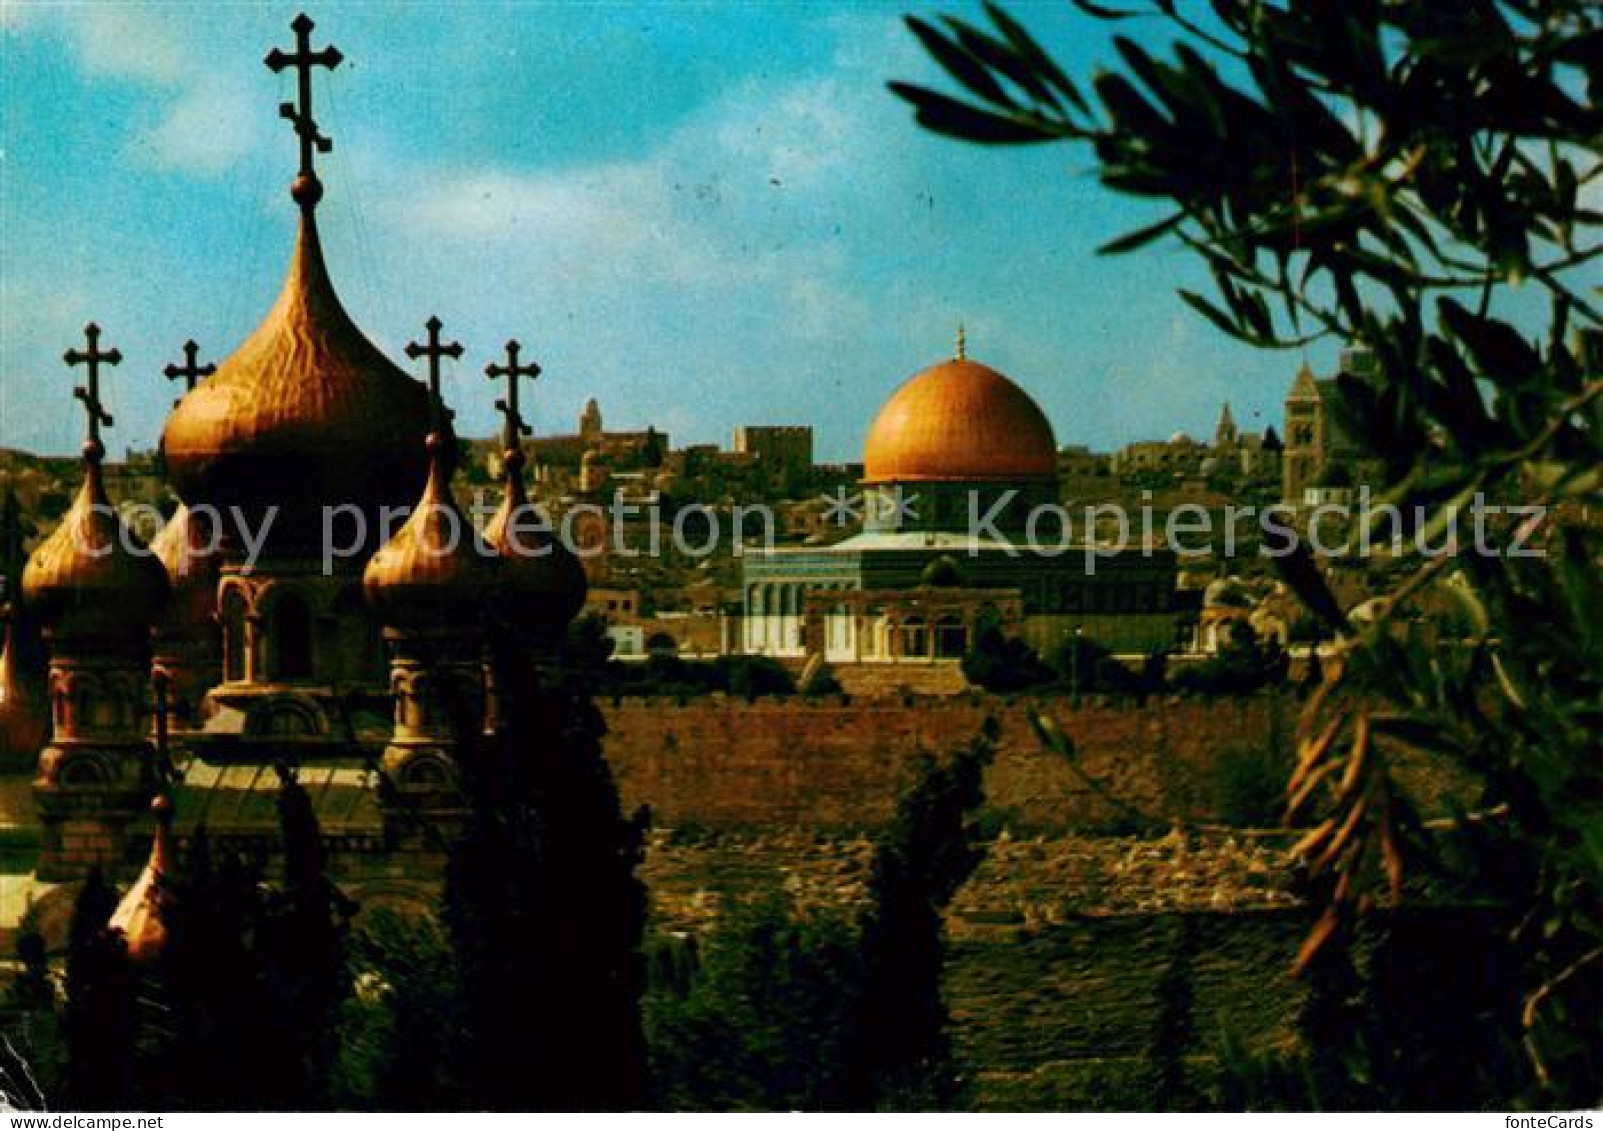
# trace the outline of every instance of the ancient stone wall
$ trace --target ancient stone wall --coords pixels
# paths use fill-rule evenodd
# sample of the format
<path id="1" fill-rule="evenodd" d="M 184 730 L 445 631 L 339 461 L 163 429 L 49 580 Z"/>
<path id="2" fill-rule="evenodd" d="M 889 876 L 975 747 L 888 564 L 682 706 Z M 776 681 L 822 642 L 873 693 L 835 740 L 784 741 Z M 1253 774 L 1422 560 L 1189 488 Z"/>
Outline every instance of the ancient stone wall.
<path id="1" fill-rule="evenodd" d="M 699 699 L 680 706 L 671 700 L 629 699 L 602 705 L 609 728 L 605 749 L 628 805 L 650 804 L 657 824 L 673 827 L 688 824 L 713 828 L 798 827 L 835 830 L 873 826 L 887 819 L 922 753 L 939 754 L 977 735 L 988 717 L 1001 726 L 998 756 L 986 783 L 991 805 L 1014 832 L 1052 832 L 1075 828 L 1128 827 L 1138 813 L 1159 822 L 1215 820 L 1219 801 L 1211 772 L 1223 755 L 1267 747 L 1288 752 L 1298 704 L 1292 697 L 1266 695 L 1244 699 L 1071 706 L 1063 699 L 1034 703 L 981 696 L 868 702 Z M 1047 713 L 1075 743 L 1072 762 L 1044 746 L 1029 723 L 1032 709 Z"/>
<path id="2" fill-rule="evenodd" d="M 1024 835 L 1238 822 L 1220 782 L 1232 761 L 1258 759 L 1273 788 L 1289 777 L 1301 700 L 1284 691 L 1240 698 L 1150 700 L 1146 703 L 1089 701 L 1076 708 L 1064 697 L 1032 701 L 973 695 L 876 700 L 734 700 L 714 695 L 681 703 L 668 699 L 622 699 L 601 704 L 609 728 L 605 748 L 627 806 L 650 805 L 657 826 L 838 831 L 874 827 L 889 817 L 921 754 L 939 755 L 977 735 L 988 717 L 1000 725 L 999 753 L 986 779 L 987 800 L 1001 826 Z M 1451 791 L 1465 804 L 1473 800 L 1467 785 L 1439 764 L 1396 750 L 1391 756 L 1401 784 L 1429 816 L 1446 812 L 1441 798 Z M 1072 760 L 1043 745 L 1030 720 L 1035 711 L 1049 716 L 1074 743 Z"/>

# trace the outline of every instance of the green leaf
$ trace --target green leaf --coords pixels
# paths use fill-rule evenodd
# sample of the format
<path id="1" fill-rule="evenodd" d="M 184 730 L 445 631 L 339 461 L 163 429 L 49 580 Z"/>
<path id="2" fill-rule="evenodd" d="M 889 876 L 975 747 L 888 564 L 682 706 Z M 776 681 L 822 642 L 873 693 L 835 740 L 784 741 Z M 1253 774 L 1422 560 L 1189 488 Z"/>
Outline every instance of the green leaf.
<path id="1" fill-rule="evenodd" d="M 1349 624 L 1327 582 L 1306 546 L 1299 542 L 1287 553 L 1275 558 L 1275 569 L 1290 589 L 1317 618 L 1336 631 L 1347 632 Z"/>
<path id="2" fill-rule="evenodd" d="M 1215 326 L 1230 336 L 1245 340 L 1250 339 L 1250 335 L 1234 321 L 1230 315 L 1200 295 L 1190 290 L 1181 289 L 1177 292 L 1185 302 L 1205 317 Z"/>
<path id="3" fill-rule="evenodd" d="M 1046 77 L 1036 71 L 1030 60 L 1026 59 L 1013 46 L 998 41 L 959 19 L 943 16 L 943 22 L 964 48 L 979 61 L 1011 82 L 1036 101 L 1056 112 L 1061 112 L 1061 105 Z"/>
<path id="4" fill-rule="evenodd" d="M 1177 213 L 1156 223 L 1142 227 L 1105 243 L 1097 249 L 1097 254 L 1102 255 L 1122 254 L 1142 247 L 1166 234 L 1183 221 L 1185 217 L 1183 213 Z"/>
<path id="5" fill-rule="evenodd" d="M 943 94 L 902 82 L 894 81 L 887 84 L 890 90 L 916 107 L 918 123 L 934 132 L 983 144 L 1019 144 L 1058 140 L 1067 135 L 1065 130 L 1001 115 L 974 107 Z"/>
<path id="6" fill-rule="evenodd" d="M 991 21 L 1021 58 L 1032 64 L 1039 75 L 1084 114 L 1090 114 L 1090 108 L 1078 87 L 1023 27 L 991 0 L 986 0 L 984 7 Z"/>
<path id="7" fill-rule="evenodd" d="M 962 85 L 979 97 L 995 105 L 1016 109 L 1015 103 L 981 63 L 963 47 L 948 39 L 933 27 L 916 17 L 907 16 L 905 23 L 936 62 Z"/>
<path id="8" fill-rule="evenodd" d="M 1134 17 L 1140 13 L 1127 10 L 1118 9 L 1095 3 L 1090 0 L 1071 0 L 1075 7 L 1099 20 L 1110 21 L 1118 21 Z"/>

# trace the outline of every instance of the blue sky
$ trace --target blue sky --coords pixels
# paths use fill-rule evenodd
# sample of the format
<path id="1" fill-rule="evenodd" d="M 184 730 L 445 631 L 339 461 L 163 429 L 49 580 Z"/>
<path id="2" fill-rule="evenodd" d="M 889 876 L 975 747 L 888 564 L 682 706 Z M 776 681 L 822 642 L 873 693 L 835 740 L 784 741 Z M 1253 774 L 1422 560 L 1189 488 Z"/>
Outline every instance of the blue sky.
<path id="1" fill-rule="evenodd" d="M 940 79 L 900 21 L 906 11 L 978 14 L 970 2 L 906 3 L 317 5 L 315 43 L 339 45 L 347 62 L 317 84 L 318 117 L 337 148 L 321 162 L 328 191 L 319 213 L 332 275 L 352 316 L 394 359 L 432 313 L 468 348 L 445 386 L 465 434 L 489 434 L 494 394 L 481 369 L 513 335 L 545 366 L 531 412 L 537 432 L 570 430 L 586 397 L 598 397 L 609 427 L 665 427 L 676 442 L 727 442 L 737 423 L 812 423 L 821 459 L 854 460 L 877 406 L 907 375 L 950 354 L 956 322 L 967 323 L 971 354 L 1013 376 L 1041 401 L 1061 442 L 1106 447 L 1183 430 L 1208 435 L 1226 397 L 1244 428 L 1276 422 L 1299 355 L 1260 354 L 1221 338 L 1177 299 L 1173 288 L 1205 282 L 1178 250 L 1103 259 L 1093 249 L 1149 214 L 1097 185 L 1088 154 L 1068 147 L 989 150 L 923 134 L 884 81 Z M 295 139 L 276 111 L 294 83 L 260 64 L 268 47 L 292 47 L 291 4 L 0 4 L 3 88 L 0 178 L 0 445 L 74 451 L 83 427 L 60 356 L 93 318 L 127 359 L 107 380 L 112 448 L 152 445 L 175 392 L 159 374 L 189 336 L 219 360 L 247 336 L 276 296 L 293 236 Z M 1080 75 L 1110 55 L 1103 29 L 1055 3 L 1010 6 Z M 1321 373 L 1334 363 L 1334 345 L 1310 354 Z"/>

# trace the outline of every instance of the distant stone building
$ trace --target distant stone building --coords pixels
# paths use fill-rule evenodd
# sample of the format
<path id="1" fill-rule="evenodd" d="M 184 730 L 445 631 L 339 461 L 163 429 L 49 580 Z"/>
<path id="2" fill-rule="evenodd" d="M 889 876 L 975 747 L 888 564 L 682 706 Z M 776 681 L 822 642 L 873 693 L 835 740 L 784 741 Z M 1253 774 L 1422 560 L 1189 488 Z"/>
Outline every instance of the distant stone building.
<path id="1" fill-rule="evenodd" d="M 1167 441 L 1140 441 L 1129 443 L 1112 456 L 1114 474 L 1125 477 L 1135 474 L 1158 472 L 1185 475 L 1195 474 L 1207 448 L 1185 432 L 1176 432 Z"/>
<path id="2" fill-rule="evenodd" d="M 796 475 L 810 471 L 813 460 L 813 430 L 811 426 L 793 425 L 749 425 L 737 427 L 733 432 L 733 452 L 751 456 L 755 462 L 770 468 L 782 475 Z"/>
<path id="3" fill-rule="evenodd" d="M 1184 432 L 1177 432 L 1165 441 L 1139 441 L 1128 444 L 1112 456 L 1112 470 L 1118 476 L 1168 475 L 1177 480 L 1209 480 L 1221 477 L 1240 482 L 1268 479 L 1272 482 L 1279 479 L 1282 443 L 1272 426 L 1261 433 L 1242 431 L 1235 421 L 1227 401 L 1222 407 L 1212 444 L 1203 443 Z"/>
<path id="4" fill-rule="evenodd" d="M 1337 376 L 1318 380 L 1306 363 L 1299 369 L 1285 402 L 1285 446 L 1282 462 L 1282 498 L 1293 505 L 1315 505 L 1322 502 L 1343 502 L 1362 485 L 1380 479 L 1380 467 L 1356 433 L 1343 406 L 1340 379 L 1342 375 L 1359 376 L 1367 373 L 1373 361 L 1367 351 L 1351 349 L 1342 352 Z"/>
<path id="5" fill-rule="evenodd" d="M 592 451 L 614 469 L 661 466 L 670 448 L 668 435 L 651 427 L 636 431 L 606 431 L 598 403 L 593 397 L 587 403 L 580 417 L 576 433 L 535 437 L 528 445 L 534 464 L 544 470 L 547 479 L 576 484 L 586 455 Z"/>

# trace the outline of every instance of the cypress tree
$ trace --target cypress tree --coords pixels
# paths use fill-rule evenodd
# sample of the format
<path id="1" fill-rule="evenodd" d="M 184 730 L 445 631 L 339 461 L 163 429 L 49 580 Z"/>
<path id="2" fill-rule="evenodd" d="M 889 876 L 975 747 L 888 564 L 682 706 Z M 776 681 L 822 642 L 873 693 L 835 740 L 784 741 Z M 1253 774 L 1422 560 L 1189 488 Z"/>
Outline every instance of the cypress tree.
<path id="1" fill-rule="evenodd" d="M 942 762 L 926 757 L 913 787 L 901 798 L 895 819 L 877 842 L 870 882 L 871 904 L 861 921 L 862 987 L 855 1008 L 846 1061 L 829 1106 L 860 1110 L 879 1108 L 947 1108 L 959 1099 L 960 1085 L 952 1059 L 942 981 L 945 952 L 944 909 L 985 856 L 973 820 L 984 800 L 983 774 L 993 757 L 998 730 L 994 720 L 988 720 L 981 734 Z"/>
<path id="2" fill-rule="evenodd" d="M 128 1110 L 139 1106 L 137 1059 L 136 980 L 121 933 L 107 927 L 119 899 L 98 866 L 92 870 L 77 897 L 70 926 L 63 1033 L 66 1053 L 61 1105 L 73 1110 Z"/>
<path id="3" fill-rule="evenodd" d="M 495 1109 L 599 1109 L 639 1107 L 644 1094 L 644 1053 L 639 1007 L 644 976 L 640 949 L 646 893 L 633 873 L 640 859 L 645 816 L 626 819 L 600 745 L 604 726 L 585 688 L 542 670 L 510 648 L 497 658 L 501 718 L 497 733 L 478 739 L 468 727 L 459 728 L 463 778 L 469 797 L 469 818 L 447 862 L 444 920 L 458 957 L 466 1039 L 467 1105 Z"/>
<path id="4" fill-rule="evenodd" d="M 279 811 L 283 849 L 283 884 L 270 898 L 265 923 L 255 947 L 286 1040 L 282 1106 L 301 1110 L 327 1107 L 331 1098 L 331 1078 L 336 1055 L 336 1023 L 341 1006 L 352 988 L 345 946 L 355 906 L 328 877 L 321 831 L 312 803 L 291 765 L 279 764 Z"/>

